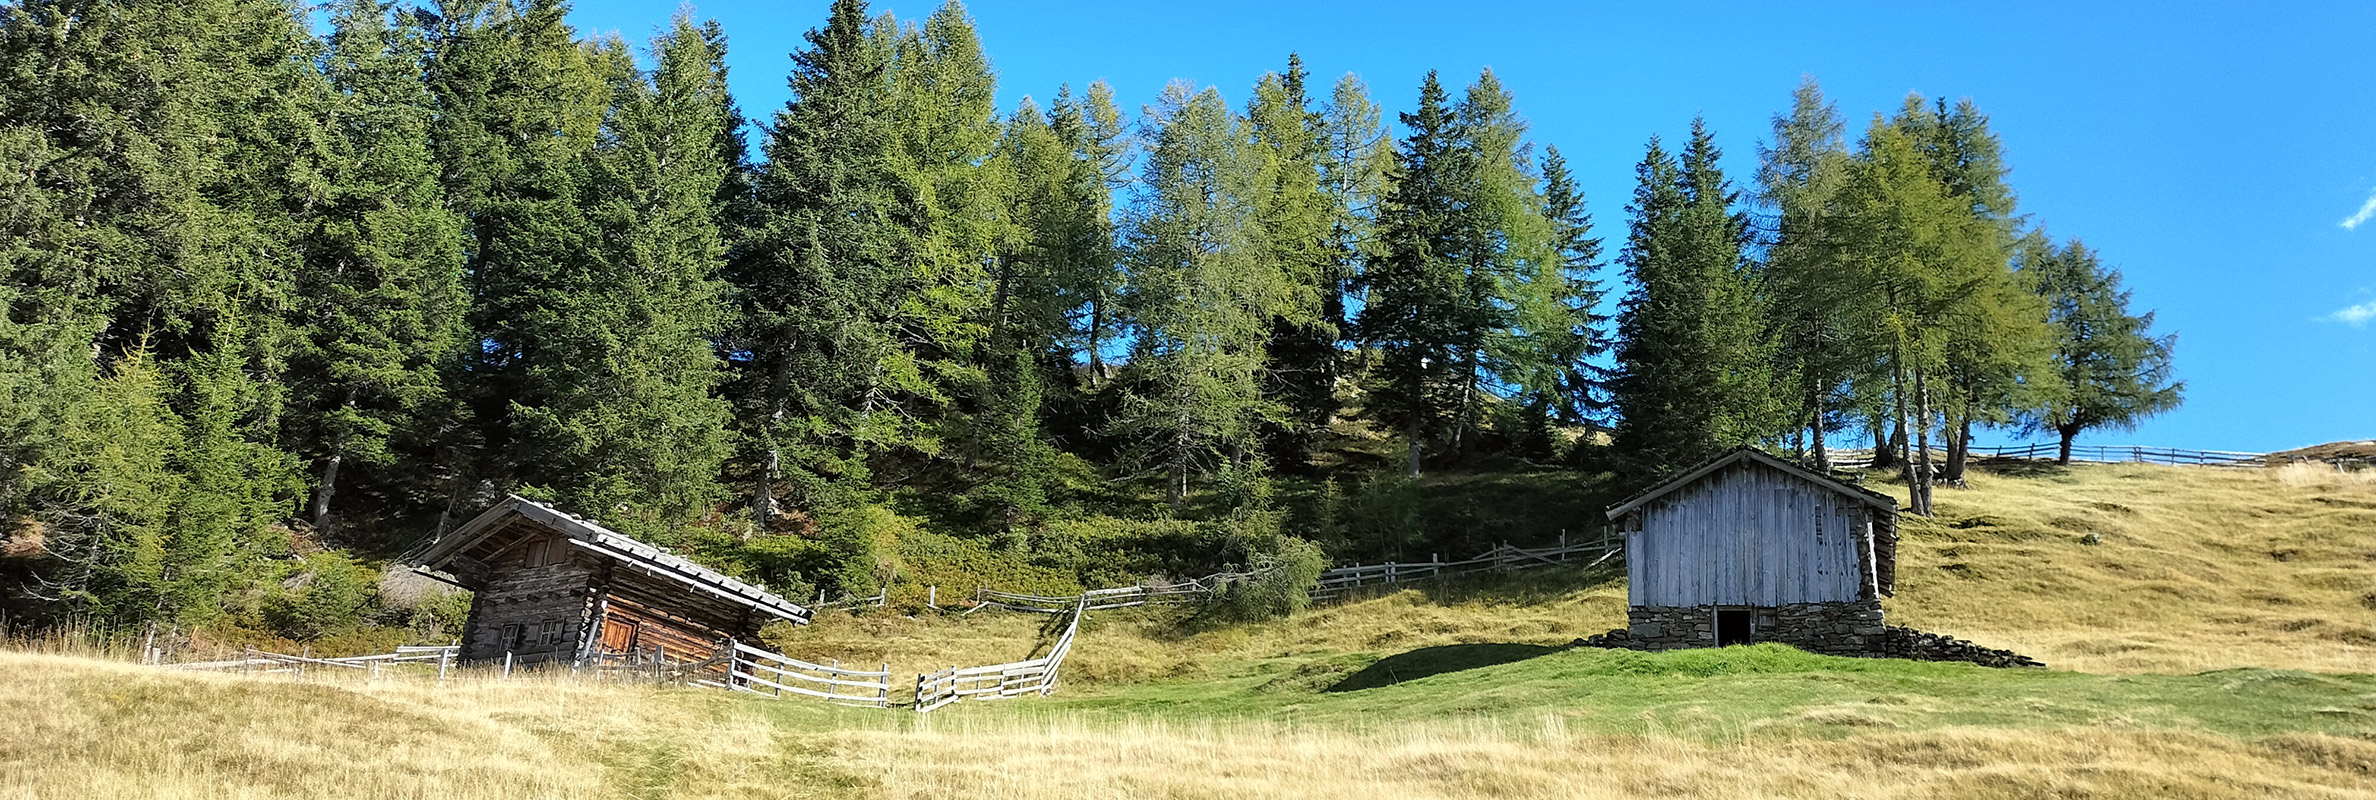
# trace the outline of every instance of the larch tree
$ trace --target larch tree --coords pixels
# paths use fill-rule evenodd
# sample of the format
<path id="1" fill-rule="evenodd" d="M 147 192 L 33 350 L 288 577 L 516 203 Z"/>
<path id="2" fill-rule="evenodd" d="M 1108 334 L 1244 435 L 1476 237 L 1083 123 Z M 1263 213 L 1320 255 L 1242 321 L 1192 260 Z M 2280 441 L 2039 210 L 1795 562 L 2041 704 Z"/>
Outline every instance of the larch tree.
<path id="1" fill-rule="evenodd" d="M 1776 387 L 1792 399 L 1793 418 L 1807 432 L 1807 456 L 1822 470 L 1830 466 L 1826 435 L 1853 403 L 1853 384 L 1868 376 L 1868 349 L 1841 326 L 1825 287 L 1838 251 L 1824 239 L 1824 216 L 1852 158 L 1845 141 L 1843 122 L 1811 76 L 1794 91 L 1791 111 L 1773 118 L 1770 143 L 1760 147 L 1759 198 L 1771 215 L 1767 231 L 1764 285 L 1769 323 L 1788 385 Z"/>
<path id="2" fill-rule="evenodd" d="M 1166 89 L 1142 124 L 1147 140 L 1139 197 L 1127 220 L 1125 304 L 1133 332 L 1129 384 L 1116 430 L 1134 443 L 1134 460 L 1161 474 L 1173 502 L 1182 501 L 1197 482 L 1216 476 L 1236 480 L 1258 477 L 1265 469 L 1257 435 L 1262 423 L 1277 418 L 1276 406 L 1263 395 L 1261 383 L 1272 319 L 1289 303 L 1291 288 L 1271 256 L 1261 221 L 1262 199 L 1275 185 L 1271 162 L 1258 147 L 1246 121 L 1233 114 L 1217 90 L 1175 83 Z"/>
<path id="3" fill-rule="evenodd" d="M 1322 186 L 1326 142 L 1322 116 L 1314 110 L 1306 90 L 1307 73 L 1299 57 L 1291 53 L 1285 72 L 1266 74 L 1256 86 L 1246 114 L 1258 152 L 1268 160 L 1272 183 L 1260 201 L 1259 217 L 1267 255 L 1285 282 L 1287 293 L 1272 320 L 1264 380 L 1264 393 L 1283 414 L 1263 431 L 1270 462 L 1284 469 L 1305 472 L 1317 438 L 1338 410 L 1334 386 L 1339 373 L 1344 253 L 1337 247 L 1336 227 L 1345 216 L 1336 206 L 1337 198 Z"/>
<path id="4" fill-rule="evenodd" d="M 2059 380 L 2027 424 L 2032 429 L 2053 431 L 2059 438 L 2058 463 L 2069 465 L 2073 441 L 2083 432 L 2099 429 L 2130 429 L 2143 420 L 2177 408 L 2183 400 L 2184 382 L 2172 379 L 2171 355 L 2176 335 L 2155 336 L 2152 332 L 2154 313 L 2132 314 L 2129 310 L 2130 292 L 2122 286 L 2122 274 L 2103 265 L 2098 255 L 2076 239 L 2056 247 L 2040 236 L 2027 241 L 2021 255 L 2021 270 L 2048 305 L 2054 337 L 2054 361 Z"/>

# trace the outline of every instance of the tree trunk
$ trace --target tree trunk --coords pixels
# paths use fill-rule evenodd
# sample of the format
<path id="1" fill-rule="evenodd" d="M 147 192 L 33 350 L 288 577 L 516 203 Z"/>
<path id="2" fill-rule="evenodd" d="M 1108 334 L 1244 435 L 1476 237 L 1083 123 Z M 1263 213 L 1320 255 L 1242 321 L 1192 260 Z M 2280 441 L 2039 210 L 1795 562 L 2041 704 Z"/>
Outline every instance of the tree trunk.
<path id="1" fill-rule="evenodd" d="M 1825 411 L 1821 390 L 1810 380 L 1809 400 L 1811 411 L 1809 430 L 1811 447 L 1810 451 L 1814 464 L 1819 471 L 1829 474 L 1831 467 L 1831 463 L 1826 449 L 1824 435 L 1824 419 Z"/>
<path id="2" fill-rule="evenodd" d="M 327 533 L 331 525 L 330 508 L 343 456 L 342 448 L 333 452 L 325 462 L 321 484 L 314 495 L 310 511 L 311 523 L 318 533 Z"/>
<path id="3" fill-rule="evenodd" d="M 1408 476 L 1414 479 L 1421 475 L 1421 461 L 1420 428 L 1418 418 L 1415 411 L 1406 422 L 1406 435 L 1408 446 L 1407 464 L 1408 468 Z"/>
<path id="4" fill-rule="evenodd" d="M 1869 468 L 1877 470 L 1893 469 L 1897 465 L 1896 450 L 1901 440 L 1889 437 L 1889 427 L 1879 414 L 1870 419 L 1870 430 L 1873 454 Z"/>
<path id="5" fill-rule="evenodd" d="M 1907 418 L 1909 414 L 1907 399 L 1907 377 L 1898 346 L 1893 344 L 1891 353 L 1892 369 L 1892 392 L 1895 415 L 1896 434 L 1891 445 L 1893 451 L 1906 445 Z M 1921 514 L 1921 498 L 1917 483 L 1912 456 L 1908 453 L 1899 453 L 1898 464 L 1902 477 L 1909 488 L 1910 504 L 1914 513 Z"/>
<path id="6" fill-rule="evenodd" d="M 769 416 L 768 430 L 763 433 L 765 451 L 762 457 L 762 467 L 754 488 L 751 507 L 759 530 L 768 530 L 772 525 L 778 513 L 773 495 L 773 486 L 781 476 L 781 450 L 775 441 L 776 432 L 780 427 L 784 411 L 780 399 Z"/>
<path id="7" fill-rule="evenodd" d="M 1972 420 L 1966 415 L 1960 419 L 1956 432 L 1950 438 L 1946 464 L 1942 477 L 1943 482 L 1961 486 L 1964 482 L 1969 456 Z"/>
<path id="8" fill-rule="evenodd" d="M 1914 429 L 1916 447 L 1913 472 L 1917 479 L 1912 483 L 1915 498 L 1914 513 L 1927 517 L 1933 515 L 1932 489 L 1935 476 L 1930 455 L 1930 431 L 1932 427 L 1932 413 L 1924 372 L 1917 367 L 1913 372 L 1918 407 L 1919 423 Z"/>
<path id="9" fill-rule="evenodd" d="M 2071 464 L 2074 439 L 2079 430 L 2076 426 L 2064 425 L 2056 428 L 2060 438 L 2057 464 L 2066 467 Z"/>

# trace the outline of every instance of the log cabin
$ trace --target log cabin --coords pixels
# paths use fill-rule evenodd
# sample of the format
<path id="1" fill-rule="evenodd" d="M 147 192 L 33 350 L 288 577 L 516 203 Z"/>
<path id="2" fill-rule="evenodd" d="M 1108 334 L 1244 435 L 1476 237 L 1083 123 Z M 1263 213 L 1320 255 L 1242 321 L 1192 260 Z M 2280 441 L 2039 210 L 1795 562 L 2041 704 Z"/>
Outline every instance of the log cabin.
<path id="1" fill-rule="evenodd" d="M 811 611 L 780 597 L 584 519 L 515 495 L 511 496 L 429 546 L 413 562 L 424 571 L 474 593 L 460 656 L 465 662 L 564 663 L 576 665 L 613 656 L 637 656 L 684 662 L 708 659 L 730 640 L 752 640 L 763 625 L 779 620 L 805 625 Z"/>
<path id="2" fill-rule="evenodd" d="M 1893 498 L 1804 468 L 1754 448 L 1736 448 L 1687 469 L 1607 510 L 1606 515 L 1623 532 L 1629 581 L 1628 635 L 1637 646 L 1656 650 L 1779 641 L 1813 652 L 1837 655 L 1879 655 L 1885 637 L 1880 599 L 1895 592 L 1896 504 Z"/>

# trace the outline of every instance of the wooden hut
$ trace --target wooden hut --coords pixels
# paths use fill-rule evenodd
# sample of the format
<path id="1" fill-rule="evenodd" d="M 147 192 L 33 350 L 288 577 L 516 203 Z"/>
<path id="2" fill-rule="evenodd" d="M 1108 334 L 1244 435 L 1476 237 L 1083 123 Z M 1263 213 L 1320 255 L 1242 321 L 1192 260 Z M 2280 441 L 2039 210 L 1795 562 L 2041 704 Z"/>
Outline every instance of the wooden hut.
<path id="1" fill-rule="evenodd" d="M 1844 655 L 1877 655 L 1884 635 L 1880 598 L 1893 593 L 1897 510 L 1894 499 L 1804 468 L 1746 446 L 1731 450 L 1680 473 L 1606 511 L 1624 534 L 1629 582 L 1629 634 L 1638 646 L 1663 650 L 1777 640 L 1814 652 Z"/>
<path id="2" fill-rule="evenodd" d="M 754 638 L 759 627 L 778 619 L 805 625 L 810 610 L 756 587 L 723 575 L 589 521 L 513 495 L 431 545 L 414 561 L 475 593 L 460 656 L 466 661 L 563 662 L 578 664 L 605 656 L 658 657 L 675 662 L 711 658 L 727 640 Z"/>

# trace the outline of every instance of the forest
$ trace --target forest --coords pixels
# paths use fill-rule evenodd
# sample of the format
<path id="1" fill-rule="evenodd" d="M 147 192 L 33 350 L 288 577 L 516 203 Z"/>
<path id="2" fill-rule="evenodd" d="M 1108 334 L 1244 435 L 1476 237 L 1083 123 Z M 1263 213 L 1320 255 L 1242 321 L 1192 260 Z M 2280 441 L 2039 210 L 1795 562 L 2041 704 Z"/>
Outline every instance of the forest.
<path id="1" fill-rule="evenodd" d="M 287 0 L 14 0 L 0 6 L 0 615 L 9 624 L 229 631 L 307 640 L 379 630 L 426 640 L 452 634 L 468 601 L 399 599 L 382 576 L 403 554 L 510 492 L 544 500 L 797 598 L 920 585 L 1073 585 L 1242 564 L 1466 554 L 1479 505 L 1541 516 L 1527 532 L 1586 525 L 1603 502 L 1726 447 L 1752 443 L 1820 465 L 1841 441 L 1870 445 L 1927 514 L 1931 487 L 1960 482 L 1975 430 L 2074 436 L 2126 426 L 2179 405 L 2171 347 L 2101 255 L 2022 212 L 1988 116 L 1971 101 L 1917 96 L 1856 121 L 1807 79 L 1758 138 L 1755 175 L 1726 176 L 1717 133 L 1695 120 L 1680 142 L 1650 137 L 1637 162 L 1632 196 L 1586 203 L 1559 148 L 1532 140 L 1517 101 L 1493 74 L 1423 77 L 1410 110 L 1389 114 L 1358 75 L 1316 79 L 1292 53 L 1241 96 L 1179 80 L 1134 114 L 1097 82 L 999 108 L 995 72 L 966 10 L 953 1 L 917 21 L 837 0 L 790 58 L 788 105 L 744 110 L 727 90 L 727 31 L 682 12 L 648 43 L 579 34 L 563 0 L 336 0 L 321 10 Z"/>

